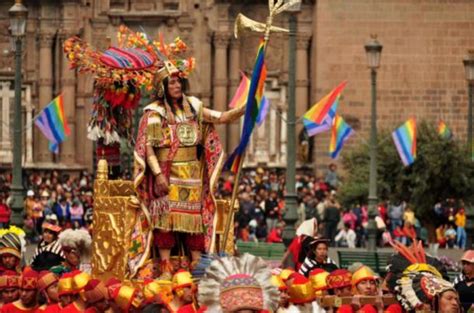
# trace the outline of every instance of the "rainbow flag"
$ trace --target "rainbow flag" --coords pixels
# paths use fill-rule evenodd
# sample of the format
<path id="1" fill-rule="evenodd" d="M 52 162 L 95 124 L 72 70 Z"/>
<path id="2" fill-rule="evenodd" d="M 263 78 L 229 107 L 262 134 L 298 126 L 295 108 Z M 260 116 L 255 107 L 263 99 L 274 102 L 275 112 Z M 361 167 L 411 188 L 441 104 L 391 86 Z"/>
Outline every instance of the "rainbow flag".
<path id="1" fill-rule="evenodd" d="M 392 133 L 392 137 L 396 146 L 397 150 L 404 165 L 407 166 L 411 165 L 416 159 L 416 122 L 415 118 L 411 118 L 398 128 Z"/>
<path id="2" fill-rule="evenodd" d="M 336 159 L 339 155 L 345 142 L 350 136 L 354 134 L 353 130 L 344 120 L 341 116 L 336 114 L 333 121 L 331 135 L 329 150 L 330 158 Z"/>
<path id="3" fill-rule="evenodd" d="M 243 106 L 247 103 L 248 94 L 250 89 L 250 81 L 245 74 L 241 72 L 242 79 L 229 105 L 230 108 L 235 108 Z M 261 125 L 265 119 L 270 107 L 268 99 L 264 96 L 263 96 L 260 103 L 258 104 L 259 108 L 259 114 L 257 120 L 257 125 L 261 127 Z"/>
<path id="4" fill-rule="evenodd" d="M 452 134 L 451 130 L 447 127 L 446 123 L 442 120 L 440 120 L 438 124 L 438 134 L 443 138 L 448 140 L 452 138 Z"/>
<path id="5" fill-rule="evenodd" d="M 324 97 L 317 103 L 308 111 L 304 114 L 303 118 L 309 121 L 321 125 L 326 118 L 329 112 L 347 84 L 347 80 L 341 83 L 328 94 Z"/>
<path id="6" fill-rule="evenodd" d="M 267 76 L 267 72 L 264 60 L 265 41 L 261 40 L 258 48 L 257 55 L 253 71 L 248 94 L 247 99 L 241 138 L 241 140 L 239 144 L 226 161 L 224 167 L 235 173 L 237 173 L 240 163 L 250 139 L 252 133 L 261 111 L 264 106 L 262 105 L 258 106 L 262 101 L 264 89 L 264 84 Z"/>
<path id="7" fill-rule="evenodd" d="M 324 104 L 324 99 L 327 99 L 327 95 L 326 97 L 312 107 L 303 117 L 303 124 L 307 132 L 310 137 L 315 135 L 326 131 L 330 129 L 333 122 L 333 120 L 336 115 L 336 113 L 339 103 L 340 96 L 337 97 L 327 114 L 326 117 L 320 125 L 310 120 L 305 117 L 311 110 L 315 109 L 316 106 Z"/>
<path id="8" fill-rule="evenodd" d="M 64 141 L 66 137 L 70 135 L 70 130 L 64 112 L 63 102 L 63 98 L 62 94 L 61 94 L 50 102 L 40 113 L 35 119 L 34 123 L 48 140 L 49 142 L 49 148 L 52 152 L 57 153 L 59 152 L 59 144 Z"/>

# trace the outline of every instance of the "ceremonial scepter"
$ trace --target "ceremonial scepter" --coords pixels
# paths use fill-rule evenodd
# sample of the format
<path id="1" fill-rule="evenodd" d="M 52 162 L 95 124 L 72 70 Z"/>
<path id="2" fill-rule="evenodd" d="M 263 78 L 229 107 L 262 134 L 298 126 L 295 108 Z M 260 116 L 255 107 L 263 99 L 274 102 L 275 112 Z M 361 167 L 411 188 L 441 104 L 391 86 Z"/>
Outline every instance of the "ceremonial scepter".
<path id="1" fill-rule="evenodd" d="M 283 32 L 288 33 L 289 31 L 283 28 L 272 26 L 273 18 L 277 15 L 287 10 L 293 6 L 299 4 L 302 0 L 287 0 L 289 1 L 278 0 L 275 4 L 274 0 L 268 0 L 269 14 L 265 24 L 253 20 L 239 13 L 234 24 L 234 35 L 237 39 L 241 31 L 246 30 L 257 32 L 264 33 L 264 37 L 263 41 L 264 45 L 264 56 L 265 54 L 271 31 L 276 32 Z M 243 163 L 245 156 L 245 150 L 240 157 L 235 177 L 233 189 L 230 206 L 230 211 L 226 218 L 223 243 L 224 249 L 227 242 L 232 218 L 232 212 L 234 208 L 239 186 L 239 181 Z"/>

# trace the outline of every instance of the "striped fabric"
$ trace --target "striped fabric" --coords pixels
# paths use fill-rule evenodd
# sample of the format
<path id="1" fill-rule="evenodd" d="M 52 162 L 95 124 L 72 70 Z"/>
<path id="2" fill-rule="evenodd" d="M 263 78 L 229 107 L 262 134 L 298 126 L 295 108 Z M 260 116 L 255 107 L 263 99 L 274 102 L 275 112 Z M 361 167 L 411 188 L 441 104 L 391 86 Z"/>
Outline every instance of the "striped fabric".
<path id="1" fill-rule="evenodd" d="M 308 277 L 309 273 L 314 269 L 320 266 L 318 264 L 315 260 L 306 257 L 298 272 L 306 277 Z M 329 257 L 328 256 L 325 263 L 332 264 L 336 265 L 337 266 L 336 262 Z"/>
<path id="2" fill-rule="evenodd" d="M 0 238 L 0 255 L 5 254 L 11 254 L 16 256 L 21 259 L 21 251 L 22 247 L 21 240 L 19 236 L 13 233 L 6 233 L 5 235 Z"/>
<path id="3" fill-rule="evenodd" d="M 152 66 L 155 61 L 154 57 L 148 53 L 144 51 L 139 49 L 129 48 L 120 48 L 112 47 L 104 52 L 100 58 L 101 62 L 113 68 L 124 69 L 130 69 L 134 70 L 143 69 Z"/>
<path id="4" fill-rule="evenodd" d="M 56 254 L 65 259 L 65 256 L 63 252 L 62 247 L 57 240 L 56 240 L 48 244 L 46 244 L 43 240 L 36 249 L 35 253 L 31 259 L 31 263 L 35 262 L 34 261 L 38 256 L 39 255 L 44 252 L 50 252 L 54 254 Z"/>

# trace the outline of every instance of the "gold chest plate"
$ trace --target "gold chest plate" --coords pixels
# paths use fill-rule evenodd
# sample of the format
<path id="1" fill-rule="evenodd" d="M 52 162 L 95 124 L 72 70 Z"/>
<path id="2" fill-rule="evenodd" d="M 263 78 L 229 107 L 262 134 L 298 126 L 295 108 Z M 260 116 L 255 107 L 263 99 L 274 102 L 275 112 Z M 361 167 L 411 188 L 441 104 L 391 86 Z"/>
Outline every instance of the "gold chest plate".
<path id="1" fill-rule="evenodd" d="M 191 146 L 196 144 L 197 143 L 198 135 L 197 126 L 189 123 L 181 123 L 177 126 L 176 131 L 176 133 L 179 141 L 182 146 Z"/>

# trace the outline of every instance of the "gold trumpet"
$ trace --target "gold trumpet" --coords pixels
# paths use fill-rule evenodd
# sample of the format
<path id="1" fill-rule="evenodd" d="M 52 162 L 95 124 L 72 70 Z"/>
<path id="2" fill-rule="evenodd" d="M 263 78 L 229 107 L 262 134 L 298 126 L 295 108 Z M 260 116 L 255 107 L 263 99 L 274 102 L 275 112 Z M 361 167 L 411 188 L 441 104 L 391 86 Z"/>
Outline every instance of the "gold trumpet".
<path id="1" fill-rule="evenodd" d="M 243 30 L 265 33 L 267 29 L 267 24 L 255 21 L 247 17 L 240 12 L 236 18 L 234 26 L 234 35 L 236 39 Z M 274 32 L 287 33 L 290 31 L 286 29 L 274 26 L 271 26 L 269 31 Z"/>

